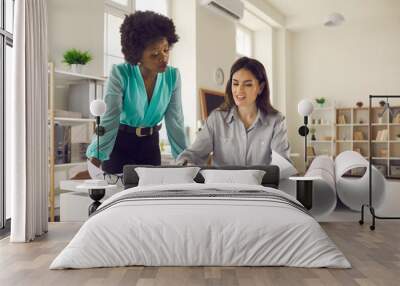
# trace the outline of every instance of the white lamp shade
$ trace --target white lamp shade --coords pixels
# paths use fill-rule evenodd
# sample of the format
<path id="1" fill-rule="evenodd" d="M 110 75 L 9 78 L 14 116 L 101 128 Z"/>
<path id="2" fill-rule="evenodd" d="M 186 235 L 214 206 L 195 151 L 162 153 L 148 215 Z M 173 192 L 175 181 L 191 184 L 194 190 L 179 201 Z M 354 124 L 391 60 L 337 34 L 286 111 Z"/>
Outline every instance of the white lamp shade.
<path id="1" fill-rule="evenodd" d="M 304 117 L 310 115 L 313 111 L 313 105 L 311 101 L 307 99 L 304 99 L 300 101 L 298 105 L 298 112 L 300 115 Z"/>
<path id="2" fill-rule="evenodd" d="M 97 100 L 93 100 L 90 105 L 90 111 L 93 116 L 101 116 L 105 113 L 107 108 L 106 104 L 103 100 L 99 99 L 95 99 Z"/>
<path id="3" fill-rule="evenodd" d="M 345 21 L 345 19 L 343 15 L 339 13 L 331 13 L 326 19 L 324 23 L 324 25 L 330 27 L 337 26 L 341 24 Z"/>

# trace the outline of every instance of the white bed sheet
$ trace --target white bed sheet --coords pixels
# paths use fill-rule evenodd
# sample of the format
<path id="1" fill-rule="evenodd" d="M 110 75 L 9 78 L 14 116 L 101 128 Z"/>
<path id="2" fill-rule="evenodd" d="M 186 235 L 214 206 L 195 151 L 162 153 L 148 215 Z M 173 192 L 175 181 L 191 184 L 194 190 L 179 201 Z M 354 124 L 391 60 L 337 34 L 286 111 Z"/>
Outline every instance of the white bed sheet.
<path id="1" fill-rule="evenodd" d="M 291 206 L 280 203 L 255 199 L 209 198 L 187 198 L 183 200 L 171 199 L 155 199 L 136 201 L 127 201 L 114 205 L 95 215 L 86 222 L 68 245 L 51 264 L 49 269 L 105 267 L 136 265 L 155 266 L 280 266 L 350 268 L 350 264 L 316 221 L 309 215 Z M 276 193 L 295 201 L 291 196 L 277 190 L 260 186 L 232 184 L 182 184 L 176 185 L 136 187 L 119 193 L 105 201 L 101 207 L 128 193 L 150 190 L 201 190 L 205 188 L 213 188 L 221 190 L 263 190 Z"/>

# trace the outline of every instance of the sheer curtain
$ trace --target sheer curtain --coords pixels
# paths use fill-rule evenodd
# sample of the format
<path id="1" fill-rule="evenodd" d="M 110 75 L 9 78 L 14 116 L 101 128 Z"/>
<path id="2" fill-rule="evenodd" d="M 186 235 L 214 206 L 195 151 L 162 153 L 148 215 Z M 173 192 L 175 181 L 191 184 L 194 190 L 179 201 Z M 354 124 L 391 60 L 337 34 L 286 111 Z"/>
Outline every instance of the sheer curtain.
<path id="1" fill-rule="evenodd" d="M 48 78 L 47 59 L 47 21 L 46 0 L 20 0 L 15 2 L 15 33 L 13 55 L 14 59 L 13 90 L 10 100 L 10 108 L 7 120 L 7 136 L 11 136 L 12 146 L 7 146 L 8 154 L 7 158 L 8 178 L 11 191 L 12 208 L 11 213 L 11 233 L 10 242 L 28 242 L 48 231 L 48 161 L 47 157 L 48 147 L 48 125 L 47 121 L 48 99 L 48 93 L 47 82 Z"/>

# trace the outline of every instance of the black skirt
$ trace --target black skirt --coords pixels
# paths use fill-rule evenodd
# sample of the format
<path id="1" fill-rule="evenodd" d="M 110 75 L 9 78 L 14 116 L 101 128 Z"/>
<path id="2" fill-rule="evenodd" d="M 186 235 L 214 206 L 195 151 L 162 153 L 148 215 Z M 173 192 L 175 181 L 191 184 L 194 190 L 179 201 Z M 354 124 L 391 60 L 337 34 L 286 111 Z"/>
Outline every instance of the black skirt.
<path id="1" fill-rule="evenodd" d="M 151 135 L 139 137 L 134 133 L 127 132 L 119 129 L 113 149 L 108 160 L 102 163 L 102 169 L 109 174 L 117 174 L 123 172 L 123 166 L 128 164 L 143 165 L 161 165 L 161 155 L 159 145 L 159 131 L 155 132 Z"/>

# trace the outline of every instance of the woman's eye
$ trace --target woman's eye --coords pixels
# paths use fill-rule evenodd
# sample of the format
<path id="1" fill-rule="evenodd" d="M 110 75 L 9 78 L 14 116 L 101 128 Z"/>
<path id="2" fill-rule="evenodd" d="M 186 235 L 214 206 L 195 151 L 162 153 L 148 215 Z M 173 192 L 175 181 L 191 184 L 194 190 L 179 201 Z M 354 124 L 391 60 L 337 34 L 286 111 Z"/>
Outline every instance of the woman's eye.
<path id="1" fill-rule="evenodd" d="M 236 83 L 231 84 L 234 86 L 238 86 L 240 84 Z"/>

